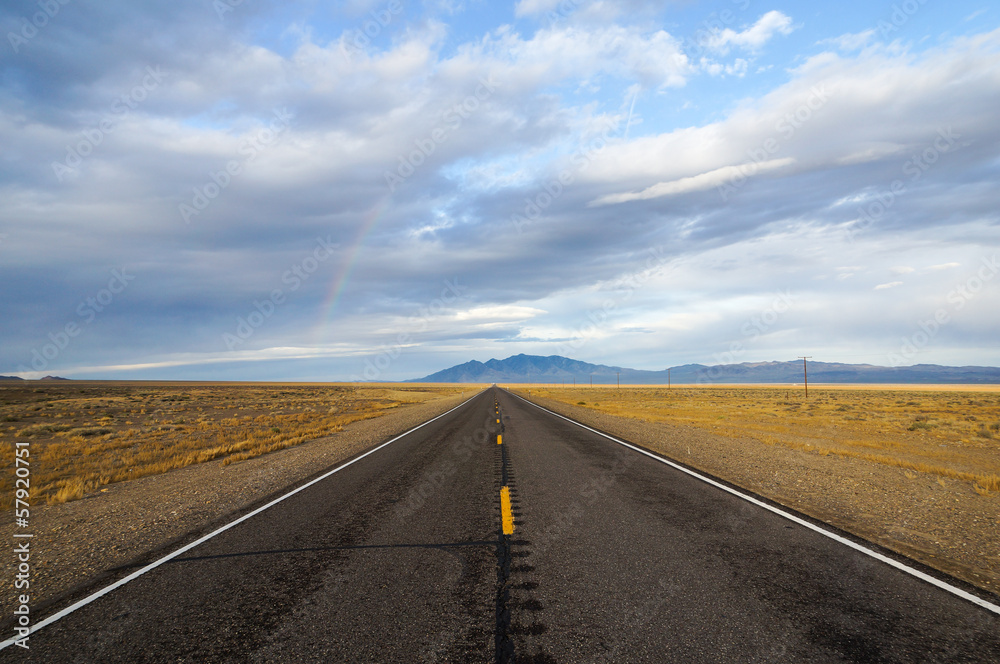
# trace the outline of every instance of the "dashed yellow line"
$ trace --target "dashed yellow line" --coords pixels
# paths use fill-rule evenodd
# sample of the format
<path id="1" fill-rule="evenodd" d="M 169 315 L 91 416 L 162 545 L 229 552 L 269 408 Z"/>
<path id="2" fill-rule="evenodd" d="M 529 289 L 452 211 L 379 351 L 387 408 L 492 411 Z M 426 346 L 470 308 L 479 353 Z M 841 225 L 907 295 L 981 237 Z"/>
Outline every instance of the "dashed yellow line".
<path id="1" fill-rule="evenodd" d="M 502 436 L 503 435 L 499 434 L 497 436 L 497 444 L 500 445 L 502 444 Z"/>
<path id="2" fill-rule="evenodd" d="M 514 528 L 514 523 L 511 504 L 509 487 L 505 486 L 501 488 L 500 498 L 501 496 L 502 524 L 502 531 L 504 535 L 509 535 L 513 534 Z"/>

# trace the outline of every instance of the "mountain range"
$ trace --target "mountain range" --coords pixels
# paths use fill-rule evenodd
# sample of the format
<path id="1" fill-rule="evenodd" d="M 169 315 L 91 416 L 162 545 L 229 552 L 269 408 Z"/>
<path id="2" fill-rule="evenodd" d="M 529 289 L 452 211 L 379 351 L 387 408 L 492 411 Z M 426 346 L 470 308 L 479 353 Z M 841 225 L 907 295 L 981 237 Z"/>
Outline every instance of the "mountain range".
<path id="1" fill-rule="evenodd" d="M 800 360 L 760 362 L 718 365 L 689 364 L 655 371 L 594 364 L 559 356 L 538 356 L 519 354 L 502 360 L 492 359 L 486 362 L 470 361 L 409 382 L 464 383 L 534 383 L 595 384 L 659 384 L 764 383 L 801 383 L 803 379 L 803 364 Z M 809 361 L 808 366 L 809 383 L 847 383 L 958 384 L 1000 384 L 1000 368 L 975 366 L 955 367 L 927 364 L 899 367 L 889 367 L 866 364 L 827 363 Z"/>
<path id="2" fill-rule="evenodd" d="M 49 375 L 37 380 L 44 381 L 61 381 L 70 380 L 62 377 L 54 376 Z M 0 376 L 0 381 L 5 380 L 11 380 L 18 381 L 25 380 L 17 376 Z"/>

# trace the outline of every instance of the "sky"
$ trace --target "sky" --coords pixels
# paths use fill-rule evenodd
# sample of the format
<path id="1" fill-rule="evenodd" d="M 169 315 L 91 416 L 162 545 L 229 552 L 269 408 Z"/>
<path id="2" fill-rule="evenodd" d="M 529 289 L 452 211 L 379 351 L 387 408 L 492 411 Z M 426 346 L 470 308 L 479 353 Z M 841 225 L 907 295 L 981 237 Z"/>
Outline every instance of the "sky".
<path id="1" fill-rule="evenodd" d="M 416 378 L 459 363 L 527 353 L 653 370 L 670 366 L 796 359 L 885 365 L 1000 365 L 1000 114 L 1000 8 L 986 0 L 866 2 L 574 0 L 352 0 L 347 2 L 223 0 L 119 1 L 1 0 L 0 22 L 0 375 L 107 379 L 280 380 L 396 380 Z"/>

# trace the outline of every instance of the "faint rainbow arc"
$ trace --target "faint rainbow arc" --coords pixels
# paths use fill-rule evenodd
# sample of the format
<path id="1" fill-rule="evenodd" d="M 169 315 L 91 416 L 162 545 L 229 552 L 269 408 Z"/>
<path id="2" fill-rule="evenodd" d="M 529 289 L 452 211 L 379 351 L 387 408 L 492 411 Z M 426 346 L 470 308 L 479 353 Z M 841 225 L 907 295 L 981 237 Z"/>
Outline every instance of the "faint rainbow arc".
<path id="1" fill-rule="evenodd" d="M 339 270 L 331 281 L 325 297 L 320 308 L 320 314 L 314 337 L 320 341 L 325 341 L 328 324 L 344 291 L 359 257 L 364 242 L 377 225 L 389 206 L 389 199 L 385 198 L 372 208 L 367 214 L 357 232 L 356 237 L 342 262 Z"/>

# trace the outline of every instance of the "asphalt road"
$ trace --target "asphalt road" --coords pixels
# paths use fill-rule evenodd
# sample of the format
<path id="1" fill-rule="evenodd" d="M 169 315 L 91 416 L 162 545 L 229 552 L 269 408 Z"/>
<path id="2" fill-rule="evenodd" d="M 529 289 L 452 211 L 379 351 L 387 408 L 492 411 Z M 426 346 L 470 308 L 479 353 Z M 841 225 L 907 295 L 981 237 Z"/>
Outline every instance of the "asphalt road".
<path id="1" fill-rule="evenodd" d="M 0 661 L 85 662 L 1000 662 L 1000 616 L 681 472 L 549 414 L 502 391 L 491 388 L 458 409 L 239 524 L 31 635 L 29 651 L 12 646 L 0 652 Z M 502 493 L 506 485 L 510 511 L 505 533 Z"/>

